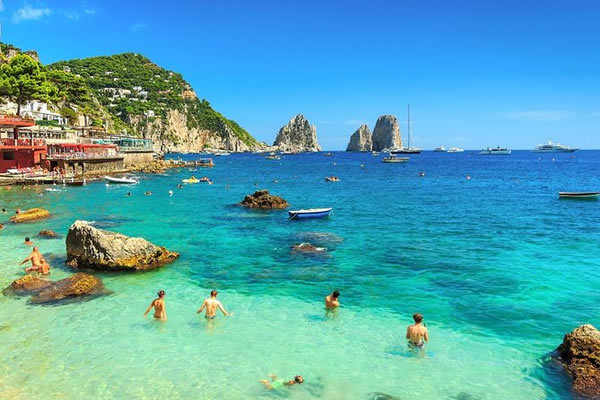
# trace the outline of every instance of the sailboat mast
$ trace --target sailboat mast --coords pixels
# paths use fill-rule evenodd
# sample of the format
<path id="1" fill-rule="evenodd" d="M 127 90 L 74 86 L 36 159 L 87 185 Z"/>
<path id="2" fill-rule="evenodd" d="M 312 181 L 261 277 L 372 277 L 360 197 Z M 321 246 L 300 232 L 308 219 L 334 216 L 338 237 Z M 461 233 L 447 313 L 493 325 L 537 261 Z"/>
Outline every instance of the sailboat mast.
<path id="1" fill-rule="evenodd" d="M 410 117 L 410 104 L 408 104 L 408 147 L 406 148 L 410 149 L 411 130 Z"/>

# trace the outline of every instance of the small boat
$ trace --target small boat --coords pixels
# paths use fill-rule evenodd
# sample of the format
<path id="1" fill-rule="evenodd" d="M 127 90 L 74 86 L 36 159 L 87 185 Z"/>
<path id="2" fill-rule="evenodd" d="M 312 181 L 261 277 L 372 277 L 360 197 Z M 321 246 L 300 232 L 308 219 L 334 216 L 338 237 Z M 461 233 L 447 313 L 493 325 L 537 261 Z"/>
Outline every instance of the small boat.
<path id="1" fill-rule="evenodd" d="M 453 153 L 464 152 L 464 149 L 459 148 L 455 147 L 451 147 L 446 151 L 449 153 Z"/>
<path id="2" fill-rule="evenodd" d="M 332 213 L 332 208 L 321 208 L 317 209 L 306 209 L 300 210 L 288 211 L 289 219 L 297 219 L 320 218 L 327 217 Z"/>
<path id="3" fill-rule="evenodd" d="M 328 152 L 323 155 L 325 156 L 332 156 L 332 153 L 330 152 Z"/>
<path id="4" fill-rule="evenodd" d="M 383 158 L 382 162 L 387 163 L 405 163 L 409 161 L 409 158 L 407 157 L 398 157 L 394 155 L 391 155 L 388 157 Z"/>
<path id="5" fill-rule="evenodd" d="M 208 158 L 204 159 L 199 159 L 194 161 L 194 165 L 196 166 L 203 167 L 212 167 L 214 166 L 213 159 L 211 158 Z"/>
<path id="6" fill-rule="evenodd" d="M 578 150 L 577 148 L 573 148 L 556 143 L 556 144 L 551 142 L 553 141 L 549 141 L 547 142 L 549 143 L 537 145 L 532 152 L 540 153 L 544 153 L 567 152 L 574 152 Z"/>
<path id="7" fill-rule="evenodd" d="M 411 131 L 410 108 L 410 103 L 408 106 L 408 132 L 407 136 L 408 140 L 408 146 L 406 147 L 402 147 L 393 149 L 389 152 L 392 154 L 419 154 L 422 152 L 420 148 L 414 147 L 411 146 Z"/>
<path id="8" fill-rule="evenodd" d="M 559 198 L 583 199 L 594 199 L 598 198 L 599 195 L 600 197 L 600 192 L 559 192 Z"/>
<path id="9" fill-rule="evenodd" d="M 203 177 L 198 180 L 200 182 L 211 182 L 210 178 L 207 177 Z"/>
<path id="10" fill-rule="evenodd" d="M 80 179 L 74 180 L 76 179 L 72 178 L 69 180 L 64 180 L 63 183 L 64 184 L 68 186 L 83 186 L 86 184 L 86 180 L 84 179 Z"/>
<path id="11" fill-rule="evenodd" d="M 194 177 L 190 177 L 192 178 L 183 179 L 182 182 L 184 183 L 191 184 L 195 184 L 200 182 L 200 180 Z"/>
<path id="12" fill-rule="evenodd" d="M 268 160 L 279 160 L 282 158 L 277 155 L 270 155 L 265 158 Z"/>
<path id="13" fill-rule="evenodd" d="M 135 179 L 124 177 L 117 178 L 119 177 L 104 176 L 105 180 L 109 182 L 109 183 L 122 184 L 136 184 L 139 182 Z"/>
<path id="14" fill-rule="evenodd" d="M 511 154 L 511 150 L 506 148 L 502 148 L 499 146 L 495 147 L 497 148 L 492 148 L 482 149 L 479 154 L 482 155 L 509 155 Z"/>
<path id="15" fill-rule="evenodd" d="M 444 152 L 448 151 L 442 146 L 438 146 L 440 147 L 436 147 L 434 150 L 434 152 Z"/>
<path id="16" fill-rule="evenodd" d="M 328 176 L 330 177 L 325 177 L 325 181 L 330 182 L 337 182 L 341 180 L 338 177 L 334 176 Z"/>

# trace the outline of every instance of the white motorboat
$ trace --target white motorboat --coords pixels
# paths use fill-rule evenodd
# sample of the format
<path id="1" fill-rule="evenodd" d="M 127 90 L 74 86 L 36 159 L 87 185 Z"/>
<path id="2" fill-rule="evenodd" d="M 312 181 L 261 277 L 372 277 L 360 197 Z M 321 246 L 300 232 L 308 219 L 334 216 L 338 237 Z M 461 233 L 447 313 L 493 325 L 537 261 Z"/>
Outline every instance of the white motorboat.
<path id="1" fill-rule="evenodd" d="M 382 162 L 387 163 L 405 163 L 409 161 L 409 158 L 407 157 L 400 157 L 393 155 L 389 154 L 391 155 L 388 157 L 383 158 Z"/>
<path id="2" fill-rule="evenodd" d="M 455 147 L 451 147 L 446 151 L 450 153 L 464 152 L 464 149 L 459 148 Z"/>
<path id="3" fill-rule="evenodd" d="M 495 147 L 497 148 L 492 148 L 482 149 L 479 154 L 482 155 L 509 155 L 511 154 L 511 150 L 506 148 L 503 148 L 499 146 Z"/>
<path id="4" fill-rule="evenodd" d="M 110 183 L 119 184 L 137 184 L 138 182 L 136 179 L 124 177 L 117 177 L 105 176 L 104 179 Z"/>
<path id="5" fill-rule="evenodd" d="M 442 146 L 438 146 L 440 147 L 436 147 L 434 150 L 434 152 L 444 152 L 448 151 Z"/>
<path id="6" fill-rule="evenodd" d="M 536 146 L 532 152 L 540 153 L 544 153 L 567 152 L 574 152 L 578 150 L 577 148 L 573 148 L 560 144 L 556 143 L 552 143 L 552 141 L 548 141 L 548 143 Z"/>
<path id="7" fill-rule="evenodd" d="M 559 192 L 559 198 L 583 199 L 594 199 L 598 198 L 599 195 L 600 197 L 600 192 Z"/>

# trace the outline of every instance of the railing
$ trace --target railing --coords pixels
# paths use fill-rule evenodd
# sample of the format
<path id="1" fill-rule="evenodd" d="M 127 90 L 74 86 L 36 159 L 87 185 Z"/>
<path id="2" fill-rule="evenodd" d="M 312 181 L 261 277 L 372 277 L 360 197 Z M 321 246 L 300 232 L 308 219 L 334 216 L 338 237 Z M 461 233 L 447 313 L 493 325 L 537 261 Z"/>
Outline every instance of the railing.
<path id="1" fill-rule="evenodd" d="M 64 160 L 97 159 L 118 158 L 122 158 L 123 156 L 119 154 L 99 153 L 91 153 L 77 152 L 75 153 L 56 153 L 47 155 L 47 159 L 51 159 L 58 160 L 56 159 Z"/>
<path id="2" fill-rule="evenodd" d="M 0 139 L 0 144 L 6 146 L 44 146 L 46 142 L 42 139 L 18 139 L 16 140 L 12 138 L 2 138 L 4 139 Z"/>

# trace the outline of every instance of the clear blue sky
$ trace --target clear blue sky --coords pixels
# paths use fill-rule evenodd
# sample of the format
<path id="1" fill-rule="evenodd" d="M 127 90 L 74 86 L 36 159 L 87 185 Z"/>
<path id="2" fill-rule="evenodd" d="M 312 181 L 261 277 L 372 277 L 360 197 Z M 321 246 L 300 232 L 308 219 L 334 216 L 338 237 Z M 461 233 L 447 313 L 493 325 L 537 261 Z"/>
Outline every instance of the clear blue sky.
<path id="1" fill-rule="evenodd" d="M 319 141 L 325 149 L 345 149 L 349 136 L 363 122 L 372 129 L 379 114 L 398 115 L 403 135 L 406 131 L 406 106 L 410 101 L 416 144 L 423 148 L 454 145 L 470 149 L 498 145 L 527 149 L 548 139 L 582 148 L 600 148 L 600 1 L 377 1 L 244 1 L 38 0 L 1 0 L 2 41 L 38 51 L 44 64 L 64 59 L 138 51 L 163 67 L 182 73 L 200 97 L 208 99 L 215 108 L 238 122 L 257 138 L 271 144 L 279 128 L 298 112 L 317 125 Z"/>

